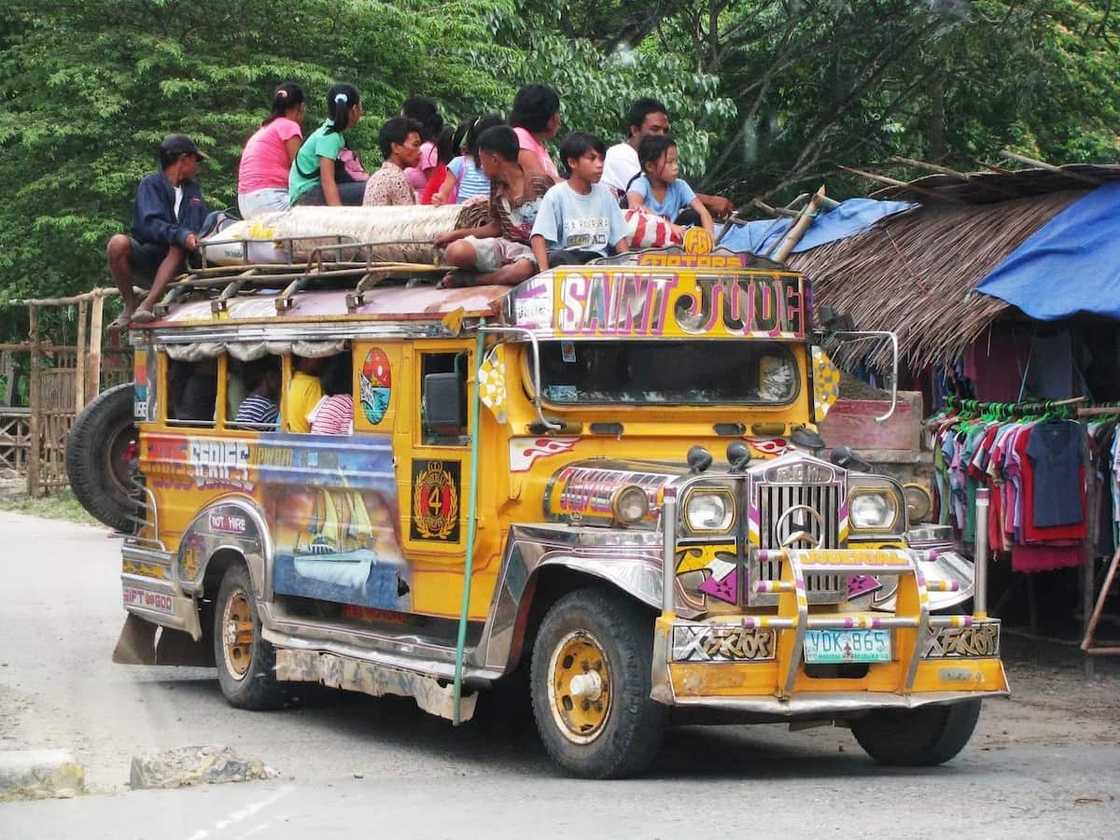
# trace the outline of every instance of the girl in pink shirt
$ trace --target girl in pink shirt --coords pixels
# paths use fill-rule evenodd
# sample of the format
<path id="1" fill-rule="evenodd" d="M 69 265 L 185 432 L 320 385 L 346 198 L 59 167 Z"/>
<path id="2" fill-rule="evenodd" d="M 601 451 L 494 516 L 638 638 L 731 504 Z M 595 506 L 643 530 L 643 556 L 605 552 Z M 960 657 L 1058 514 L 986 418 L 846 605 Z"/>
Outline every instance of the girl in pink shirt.
<path id="1" fill-rule="evenodd" d="M 555 90 L 545 85 L 531 84 L 522 87 L 515 97 L 510 117 L 510 124 L 518 138 L 521 150 L 519 157 L 519 162 L 526 175 L 544 175 L 556 182 L 561 181 L 559 173 L 544 143 L 557 135 L 560 125 L 560 100 Z"/>
<path id="2" fill-rule="evenodd" d="M 304 95 L 300 85 L 287 81 L 276 89 L 270 115 L 248 141 L 242 153 L 238 178 L 238 203 L 243 218 L 249 219 L 266 212 L 289 210 L 289 174 L 292 162 L 299 150 L 302 140 L 301 123 L 305 112 Z"/>
<path id="3" fill-rule="evenodd" d="M 420 160 L 416 166 L 405 169 L 405 175 L 414 191 L 419 195 L 425 190 L 429 180 L 440 165 L 438 143 L 440 135 L 444 128 L 444 121 L 435 102 L 425 97 L 411 97 L 402 104 L 401 115 L 414 120 L 422 126 Z"/>

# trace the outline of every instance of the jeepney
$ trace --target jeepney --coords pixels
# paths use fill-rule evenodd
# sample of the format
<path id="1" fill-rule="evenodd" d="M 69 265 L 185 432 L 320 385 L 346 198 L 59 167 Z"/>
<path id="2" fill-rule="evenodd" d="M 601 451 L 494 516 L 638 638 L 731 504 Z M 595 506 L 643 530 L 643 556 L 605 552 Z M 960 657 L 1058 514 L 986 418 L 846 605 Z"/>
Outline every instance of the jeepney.
<path id="1" fill-rule="evenodd" d="M 136 430 L 133 474 L 104 459 L 129 457 L 109 425 L 79 418 L 77 436 L 98 434 L 96 457 L 137 505 L 122 547 L 122 591 L 127 620 L 114 658 L 131 663 L 191 662 L 191 650 L 213 660 L 223 693 L 235 707 L 282 706 L 290 683 L 309 681 L 362 692 L 411 696 L 422 709 L 460 723 L 473 715 L 479 695 L 521 675 L 547 752 L 570 774 L 600 778 L 638 774 L 655 758 L 665 726 L 679 722 L 823 722 L 846 726 L 871 756 L 884 763 L 921 765 L 945 762 L 963 748 L 975 727 L 982 698 L 1009 692 L 999 653 L 1000 624 L 986 615 L 983 549 L 974 562 L 955 553 L 946 529 L 909 522 L 902 487 L 839 447 L 826 459 L 814 425 L 834 398 L 838 377 L 810 326 L 810 291 L 805 276 L 747 254 L 669 249 L 544 272 L 518 286 L 442 290 L 407 278 L 406 267 L 341 271 L 291 283 L 292 271 L 212 273 L 132 335 L 136 382 L 122 395 L 105 394 L 86 415 L 128 402 Z M 353 435 L 291 432 L 288 393 L 298 359 L 342 355 L 352 363 Z M 235 423 L 240 371 L 265 358 L 282 372 L 279 428 Z M 186 389 L 209 394 L 214 411 L 188 420 L 175 408 Z M 184 372 L 214 377 L 204 388 L 184 379 Z"/>

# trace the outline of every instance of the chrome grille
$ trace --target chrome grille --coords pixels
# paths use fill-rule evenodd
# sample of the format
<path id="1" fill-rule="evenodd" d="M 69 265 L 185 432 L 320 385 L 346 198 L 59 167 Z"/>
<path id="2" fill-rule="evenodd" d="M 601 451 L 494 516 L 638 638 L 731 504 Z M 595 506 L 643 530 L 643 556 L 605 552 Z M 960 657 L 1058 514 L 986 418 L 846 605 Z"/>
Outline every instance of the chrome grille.
<path id="1" fill-rule="evenodd" d="M 754 489 L 754 501 L 759 511 L 760 541 L 763 549 L 778 549 L 791 533 L 802 530 L 811 534 L 814 547 L 823 534 L 822 548 L 840 548 L 838 525 L 841 488 L 839 484 L 796 485 L 758 483 Z M 847 580 L 845 575 L 829 574 L 807 575 L 806 584 L 809 603 L 839 603 L 846 596 Z M 782 560 L 759 561 L 755 555 L 750 561 L 748 600 L 749 606 L 771 606 L 777 603 L 777 594 L 753 592 L 753 582 L 760 580 L 779 580 L 782 572 Z M 797 521 L 796 513 L 779 526 L 779 522 L 787 511 L 798 506 L 808 507 L 820 514 L 820 521 L 808 515 Z"/>

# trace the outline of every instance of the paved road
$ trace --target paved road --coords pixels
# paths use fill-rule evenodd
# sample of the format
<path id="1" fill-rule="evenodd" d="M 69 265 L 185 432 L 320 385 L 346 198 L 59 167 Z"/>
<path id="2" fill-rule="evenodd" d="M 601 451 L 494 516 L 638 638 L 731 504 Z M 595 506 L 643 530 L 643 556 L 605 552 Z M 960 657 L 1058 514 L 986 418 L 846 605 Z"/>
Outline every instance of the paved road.
<path id="1" fill-rule="evenodd" d="M 244 713 L 227 707 L 207 670 L 115 666 L 108 660 L 120 626 L 117 544 L 99 529 L 0 513 L 0 749 L 70 748 L 86 767 L 93 794 L 76 799 L 0 804 L 0 838 L 149 838 L 193 840 L 222 837 L 321 838 L 368 833 L 406 837 L 689 837 L 707 834 L 756 837 L 778 831 L 839 837 L 872 830 L 915 838 L 961 834 L 986 837 L 1120 837 L 1120 676 L 1115 668 L 1087 687 L 1072 664 L 1039 667 L 1029 655 L 1011 674 L 1017 698 L 987 704 L 977 737 L 963 755 L 946 767 L 917 771 L 887 770 L 868 761 L 845 730 L 822 728 L 793 733 L 780 726 L 675 729 L 653 775 L 641 780 L 594 784 L 557 776 L 529 728 L 497 714 L 457 730 L 416 710 L 411 702 L 309 690 L 295 707 L 274 713 Z M 126 784 L 132 754 L 205 742 L 228 745 L 281 771 L 278 780 L 172 791 L 128 791 Z"/>

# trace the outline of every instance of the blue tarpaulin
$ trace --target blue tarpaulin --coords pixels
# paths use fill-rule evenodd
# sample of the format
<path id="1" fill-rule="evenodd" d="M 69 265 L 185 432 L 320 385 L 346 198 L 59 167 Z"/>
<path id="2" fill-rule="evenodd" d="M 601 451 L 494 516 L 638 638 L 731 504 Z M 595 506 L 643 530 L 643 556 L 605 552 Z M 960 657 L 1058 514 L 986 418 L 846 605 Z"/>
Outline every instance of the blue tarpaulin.
<path id="1" fill-rule="evenodd" d="M 1057 320 L 1079 313 L 1090 313 L 1120 320 L 1120 183 L 1110 183 L 1097 188 L 1063 210 L 1021 244 L 977 286 L 978 291 L 1003 300 L 1038 320 Z"/>
<path id="2" fill-rule="evenodd" d="M 906 202 L 890 201 L 880 201 L 864 198 L 852 198 L 844 201 L 832 210 L 817 216 L 800 241 L 792 250 L 795 254 L 858 234 L 883 218 L 909 209 L 915 205 Z M 735 251 L 746 251 L 763 257 L 776 248 L 793 223 L 792 219 L 782 218 L 777 220 L 756 221 L 737 226 L 721 240 L 720 245 Z"/>

